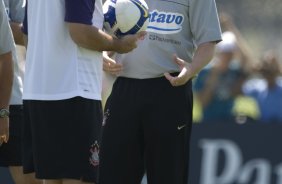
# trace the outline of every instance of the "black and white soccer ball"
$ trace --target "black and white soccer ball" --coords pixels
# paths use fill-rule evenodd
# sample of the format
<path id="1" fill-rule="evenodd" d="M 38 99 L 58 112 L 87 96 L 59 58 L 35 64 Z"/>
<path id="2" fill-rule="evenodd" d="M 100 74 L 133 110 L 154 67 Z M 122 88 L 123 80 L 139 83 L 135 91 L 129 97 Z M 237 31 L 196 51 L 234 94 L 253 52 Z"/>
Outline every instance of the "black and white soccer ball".
<path id="1" fill-rule="evenodd" d="M 104 28 L 106 32 L 112 35 L 119 37 L 130 34 L 134 34 L 140 31 L 145 31 L 149 22 L 149 13 L 148 6 L 144 0 L 108 0 L 104 3 L 103 7 L 104 19 Z"/>

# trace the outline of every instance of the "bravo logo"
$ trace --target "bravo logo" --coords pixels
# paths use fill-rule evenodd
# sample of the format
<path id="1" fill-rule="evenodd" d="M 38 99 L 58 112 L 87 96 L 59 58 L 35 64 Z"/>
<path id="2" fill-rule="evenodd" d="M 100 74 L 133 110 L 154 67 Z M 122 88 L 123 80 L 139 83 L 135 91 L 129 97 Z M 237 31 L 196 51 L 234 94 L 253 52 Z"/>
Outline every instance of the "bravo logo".
<path id="1" fill-rule="evenodd" d="M 234 142 L 230 140 L 218 139 L 216 140 L 204 139 L 200 141 L 200 146 L 203 152 L 202 159 L 200 179 L 200 184 L 282 184 L 282 164 L 272 165 L 271 161 L 265 158 L 252 158 L 246 161 L 243 157 L 243 154 L 239 146 Z M 275 175 L 276 182 L 273 181 L 272 175 Z M 223 160 L 219 158 L 224 158 L 224 162 Z"/>
<path id="2" fill-rule="evenodd" d="M 160 12 L 156 10 L 154 10 L 150 12 L 149 19 L 149 24 L 147 28 L 147 31 L 161 34 L 172 34 L 180 32 L 182 29 L 182 25 L 184 21 L 184 17 L 182 14 L 170 12 Z"/>

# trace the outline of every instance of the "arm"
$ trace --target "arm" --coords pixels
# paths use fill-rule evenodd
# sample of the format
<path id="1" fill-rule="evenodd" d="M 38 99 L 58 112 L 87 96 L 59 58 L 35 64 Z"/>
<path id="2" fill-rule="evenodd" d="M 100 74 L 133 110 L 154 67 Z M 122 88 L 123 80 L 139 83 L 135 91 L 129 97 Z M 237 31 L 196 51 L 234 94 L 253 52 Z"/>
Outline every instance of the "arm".
<path id="1" fill-rule="evenodd" d="M 13 80 L 13 71 L 12 52 L 11 52 L 14 46 L 12 34 L 9 25 L 8 18 L 5 11 L 5 7 L 2 0 L 0 2 L 0 56 L 0 108 L 3 109 L 8 109 L 9 107 L 10 95 L 11 95 Z M 9 118 L 5 117 L 1 117 L 3 118 L 0 118 L 0 146 L 3 142 L 7 142 L 9 137 Z"/>
<path id="2" fill-rule="evenodd" d="M 196 51 L 193 58 L 192 63 L 190 66 L 190 73 L 191 77 L 192 77 L 199 73 L 212 59 L 214 55 L 215 46 L 216 42 L 209 42 L 199 45 L 199 46 Z"/>
<path id="3" fill-rule="evenodd" d="M 12 54 L 13 53 L 10 52 L 0 55 L 0 108 L 8 108 L 9 106 L 9 102 L 12 89 L 13 79 L 13 69 Z"/>
<path id="4" fill-rule="evenodd" d="M 13 81 L 13 69 L 12 54 L 13 53 L 10 52 L 0 55 L 0 108 L 3 109 L 9 109 L 9 102 L 11 94 Z M 0 138 L 0 145 L 4 142 L 2 141 L 7 142 L 9 138 L 9 118 L 5 117 L 7 118 L 0 118 L 0 136 L 4 136 Z"/>
<path id="5" fill-rule="evenodd" d="M 130 51 L 137 47 L 137 43 L 136 42 L 144 36 L 145 36 L 145 32 L 141 32 L 136 34 L 137 35 L 130 35 L 126 36 L 121 39 L 118 39 L 111 36 L 99 29 L 93 26 L 84 24 L 76 23 L 68 23 L 70 33 L 71 37 L 76 44 L 84 48 L 91 49 L 89 50 L 104 51 L 115 51 L 119 53 L 125 53 Z"/>
<path id="6" fill-rule="evenodd" d="M 233 22 L 231 18 L 228 14 L 224 13 L 221 13 L 220 18 L 220 22 L 223 30 L 224 29 L 226 31 L 230 31 L 234 33 L 236 37 L 237 41 L 237 45 L 239 53 L 239 56 L 242 62 L 243 66 L 243 67 L 247 72 L 251 72 L 252 71 L 254 66 L 253 66 L 258 60 L 254 54 L 253 51 L 248 44 L 241 33 Z"/>
<path id="7" fill-rule="evenodd" d="M 10 19 L 10 26 L 12 30 L 13 36 L 16 44 L 24 46 L 23 38 L 23 35 L 21 30 L 22 24 L 24 18 L 25 10 L 25 0 L 8 0 L 6 6 L 10 9 L 8 17 L 9 15 Z"/>
<path id="8" fill-rule="evenodd" d="M 94 26 L 92 20 L 93 22 L 94 11 L 99 11 L 99 8 L 95 7 L 95 1 L 89 0 L 65 0 L 65 21 L 68 26 L 70 35 L 73 41 L 79 46 L 88 49 L 98 51 L 115 51 L 119 53 L 125 53 L 130 51 L 137 47 L 137 42 L 140 38 L 144 36 L 144 32 L 134 35 L 130 35 L 126 36 L 121 39 L 118 39 L 113 37 Z"/>

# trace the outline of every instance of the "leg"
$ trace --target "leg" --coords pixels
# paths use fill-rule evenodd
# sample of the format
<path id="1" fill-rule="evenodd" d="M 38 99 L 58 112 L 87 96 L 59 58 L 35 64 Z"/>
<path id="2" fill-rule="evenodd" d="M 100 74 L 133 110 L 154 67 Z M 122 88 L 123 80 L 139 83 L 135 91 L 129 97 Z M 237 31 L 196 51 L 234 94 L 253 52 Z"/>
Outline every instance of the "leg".
<path id="1" fill-rule="evenodd" d="M 37 179 L 35 178 L 35 174 L 33 173 L 29 173 L 31 174 L 25 174 L 25 177 L 24 175 L 26 183 L 24 184 L 43 184 L 43 180 L 39 179 Z"/>
<path id="2" fill-rule="evenodd" d="M 25 184 L 25 182 L 24 175 L 22 171 L 22 167 L 18 166 L 10 166 L 9 169 L 11 175 L 15 183 L 16 184 Z"/>
<path id="3" fill-rule="evenodd" d="M 36 179 L 34 173 L 30 174 L 23 174 L 23 168 L 20 166 L 10 166 L 9 169 L 13 179 L 15 183 L 16 184 L 42 184 L 42 180 Z"/>
<path id="4" fill-rule="evenodd" d="M 156 87 L 163 90 L 161 94 L 159 91 L 159 97 L 155 99 L 152 99 L 152 104 L 147 113 L 147 118 L 145 122 L 144 135 L 145 133 L 145 149 L 146 169 L 148 180 L 148 184 L 187 184 L 188 174 L 188 146 L 190 131 L 192 123 L 192 94 L 188 87 L 192 86 L 171 87 L 169 84 L 166 88 Z"/>
<path id="5" fill-rule="evenodd" d="M 28 101 L 25 102 L 29 107 L 31 127 L 33 147 L 32 151 L 34 158 L 32 161 L 34 162 L 36 177 L 40 178 L 44 178 L 47 183 L 57 183 L 64 179 L 80 179 L 93 182 L 97 180 L 99 159 L 98 157 L 100 138 L 100 133 L 102 118 L 102 110 L 100 101 L 86 99 L 79 97 L 57 101 Z M 49 113 L 52 108 L 53 115 L 51 117 Z"/>
<path id="6" fill-rule="evenodd" d="M 105 121 L 103 129 L 101 150 L 100 155 L 100 177 L 99 183 L 104 184 L 140 184 L 144 172 L 143 151 L 143 131 L 138 116 L 138 110 L 139 102 L 137 104 L 135 95 L 131 96 L 134 92 L 129 94 L 126 92 L 137 89 L 131 87 L 131 83 L 127 83 L 125 80 L 121 82 L 115 83 L 112 93 L 108 99 L 105 109 L 105 115 L 104 117 Z"/>

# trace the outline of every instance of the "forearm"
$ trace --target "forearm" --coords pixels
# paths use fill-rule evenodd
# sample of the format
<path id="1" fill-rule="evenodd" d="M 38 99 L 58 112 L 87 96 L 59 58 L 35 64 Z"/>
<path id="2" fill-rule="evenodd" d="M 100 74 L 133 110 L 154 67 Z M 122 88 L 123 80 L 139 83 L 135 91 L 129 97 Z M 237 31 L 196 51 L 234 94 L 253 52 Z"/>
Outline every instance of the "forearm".
<path id="1" fill-rule="evenodd" d="M 116 39 L 97 28 L 96 27 L 82 24 L 74 23 L 68 23 L 69 28 L 71 36 L 74 42 L 78 45 L 84 48 L 86 48 L 92 50 L 101 51 L 105 51 L 116 50 L 117 44 L 117 39 Z"/>
<path id="2" fill-rule="evenodd" d="M 0 55 L 0 108 L 8 108 L 11 95 L 12 88 L 13 82 L 13 70 L 12 53 L 10 52 L 5 54 Z"/>
<path id="3" fill-rule="evenodd" d="M 15 43 L 19 45 L 25 46 L 24 45 L 24 43 L 23 34 L 21 30 L 22 24 L 13 22 L 10 22 L 10 24 L 12 31 Z"/>
<path id="4" fill-rule="evenodd" d="M 215 45 L 217 43 L 213 42 L 207 42 L 209 43 L 204 43 L 200 45 L 199 46 L 196 51 L 194 55 L 193 59 L 189 68 L 190 68 L 190 75 L 193 76 L 197 75 L 212 59 L 214 55 Z"/>

